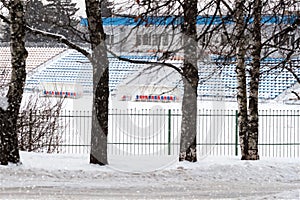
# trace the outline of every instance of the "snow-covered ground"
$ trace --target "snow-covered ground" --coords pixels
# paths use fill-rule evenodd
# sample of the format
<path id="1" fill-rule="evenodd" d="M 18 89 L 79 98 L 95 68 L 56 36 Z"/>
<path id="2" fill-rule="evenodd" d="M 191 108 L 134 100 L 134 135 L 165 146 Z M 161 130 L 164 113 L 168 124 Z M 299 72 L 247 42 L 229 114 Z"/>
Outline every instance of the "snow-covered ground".
<path id="1" fill-rule="evenodd" d="M 237 157 L 208 157 L 201 159 L 196 163 L 178 163 L 174 158 L 150 157 L 145 158 L 131 157 L 111 157 L 109 166 L 88 165 L 88 155 L 67 155 L 26 153 L 22 152 L 21 155 L 23 164 L 19 166 L 0 166 L 0 199 L 252 199 L 300 199 L 300 161 L 291 159 L 273 159 L 263 158 L 259 161 L 242 161 Z M 150 170 L 149 166 L 155 167 Z"/>

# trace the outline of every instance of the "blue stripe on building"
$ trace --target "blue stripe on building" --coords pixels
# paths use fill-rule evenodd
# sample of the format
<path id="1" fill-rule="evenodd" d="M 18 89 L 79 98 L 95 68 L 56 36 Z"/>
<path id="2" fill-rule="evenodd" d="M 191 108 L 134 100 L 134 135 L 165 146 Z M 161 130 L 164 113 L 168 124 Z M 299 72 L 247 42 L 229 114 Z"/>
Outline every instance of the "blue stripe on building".
<path id="1" fill-rule="evenodd" d="M 113 17 L 103 18 L 103 25 L 106 26 L 123 26 L 152 25 L 156 25 L 156 26 L 160 25 L 164 26 L 169 25 L 178 25 L 182 24 L 184 18 L 180 17 L 168 16 L 162 16 L 160 17 L 152 17 L 140 18 L 137 20 L 133 18 L 123 17 Z M 277 16 L 266 15 L 262 17 L 262 23 L 269 24 L 291 24 L 298 18 L 295 15 Z M 231 18 L 224 16 L 226 17 L 214 16 L 198 16 L 197 19 L 197 25 L 206 25 L 211 24 L 215 25 L 220 24 L 223 22 L 227 24 L 232 24 L 233 20 Z M 87 26 L 88 22 L 87 18 L 82 18 L 80 24 L 83 26 Z M 249 23 L 253 22 L 253 18 L 249 18 Z"/>

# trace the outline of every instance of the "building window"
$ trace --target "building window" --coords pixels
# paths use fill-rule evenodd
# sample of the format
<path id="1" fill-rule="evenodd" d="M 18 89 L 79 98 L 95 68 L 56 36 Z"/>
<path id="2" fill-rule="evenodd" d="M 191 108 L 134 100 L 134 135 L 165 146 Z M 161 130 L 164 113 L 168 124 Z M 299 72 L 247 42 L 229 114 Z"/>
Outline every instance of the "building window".
<path id="1" fill-rule="evenodd" d="M 114 43 L 114 35 L 106 35 L 106 44 L 111 45 Z"/>
<path id="2" fill-rule="evenodd" d="M 273 40 L 275 45 L 277 45 L 289 47 L 293 46 L 295 41 L 295 35 L 293 34 L 286 34 L 288 35 L 283 35 L 279 36 L 279 35 L 274 36 L 274 39 Z"/>
<path id="3" fill-rule="evenodd" d="M 157 46 L 160 45 L 160 38 L 158 34 L 154 34 L 153 36 L 152 34 L 152 44 L 153 46 Z"/>
<path id="4" fill-rule="evenodd" d="M 141 34 L 137 35 L 136 36 L 136 46 L 145 45 L 151 45 L 151 35 L 147 33 L 142 35 Z"/>
<path id="5" fill-rule="evenodd" d="M 164 46 L 168 46 L 169 44 L 169 36 L 167 34 L 163 34 L 161 38 L 162 38 L 162 45 Z"/>
<path id="6" fill-rule="evenodd" d="M 140 35 L 136 35 L 136 45 L 138 46 L 142 45 L 142 36 Z"/>
<path id="7" fill-rule="evenodd" d="M 143 45 L 151 45 L 151 39 L 150 34 L 147 34 L 147 33 L 143 35 Z"/>

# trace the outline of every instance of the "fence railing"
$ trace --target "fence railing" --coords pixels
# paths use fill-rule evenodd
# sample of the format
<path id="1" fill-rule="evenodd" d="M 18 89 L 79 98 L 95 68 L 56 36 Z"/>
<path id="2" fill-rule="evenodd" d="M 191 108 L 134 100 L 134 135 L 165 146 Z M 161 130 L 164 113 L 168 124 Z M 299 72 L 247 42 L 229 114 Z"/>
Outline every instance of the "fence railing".
<path id="1" fill-rule="evenodd" d="M 180 139 L 181 115 L 181 110 L 173 109 L 168 110 L 132 109 L 122 110 L 112 109 L 109 114 L 108 154 L 113 155 L 177 155 L 179 151 Z M 300 110 L 260 110 L 259 133 L 259 155 L 267 157 L 300 157 Z M 240 154 L 237 120 L 237 110 L 213 110 L 203 109 L 198 111 L 197 122 L 197 148 L 198 156 L 214 155 L 221 156 L 231 156 Z M 91 116 L 91 112 L 85 111 L 62 111 L 59 117 L 60 129 L 55 132 L 61 138 L 57 148 L 57 152 L 62 153 L 89 153 L 90 149 Z"/>

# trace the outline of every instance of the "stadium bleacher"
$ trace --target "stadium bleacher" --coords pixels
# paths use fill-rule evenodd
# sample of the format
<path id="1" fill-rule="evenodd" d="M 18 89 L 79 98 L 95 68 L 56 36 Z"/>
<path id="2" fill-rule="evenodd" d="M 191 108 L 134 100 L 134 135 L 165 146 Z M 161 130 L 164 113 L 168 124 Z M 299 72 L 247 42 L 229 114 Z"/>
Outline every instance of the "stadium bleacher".
<path id="1" fill-rule="evenodd" d="M 59 58 L 48 65 L 42 70 L 39 71 L 27 79 L 26 86 L 26 90 L 31 90 L 35 87 L 36 88 L 40 87 L 38 83 L 45 82 L 71 82 L 81 84 L 83 88 L 83 93 L 91 93 L 93 88 L 92 85 L 92 66 L 88 59 L 80 53 L 74 50 L 69 49 L 66 53 Z M 127 62 L 118 60 L 118 59 L 110 57 L 110 65 L 109 63 L 110 73 L 109 86 L 111 91 L 115 90 L 116 86 L 120 84 L 124 79 L 138 71 L 143 65 L 141 64 L 131 64 Z M 134 59 L 144 59 L 147 57 L 141 56 L 127 56 L 127 58 Z"/>
<path id="2" fill-rule="evenodd" d="M 27 60 L 27 71 L 30 72 L 27 77 L 25 89 L 29 91 L 40 88 L 40 83 L 45 82 L 75 83 L 82 85 L 84 93 L 92 93 L 92 66 L 86 57 L 74 50 L 59 48 L 28 48 L 29 56 Z M 227 98 L 232 99 L 236 98 L 236 89 L 237 85 L 235 69 L 235 65 L 233 61 L 229 64 L 220 66 L 215 64 L 199 63 L 199 77 L 198 96 L 203 99 L 208 98 L 208 99 L 221 98 L 223 100 Z M 291 73 L 281 68 L 275 69 L 268 72 L 269 68 L 281 62 L 281 58 L 267 58 L 262 63 L 259 91 L 259 99 L 274 99 L 286 90 L 294 85 L 296 81 Z M 135 64 L 118 60 L 117 58 L 109 57 L 109 68 L 110 76 L 109 83 L 110 91 L 116 90 L 118 85 L 125 82 L 130 77 L 138 76 L 145 65 L 141 64 Z M 10 54 L 8 48 L 0 48 L 1 57 L 0 62 L 0 78 L 8 80 L 10 69 Z M 167 82 L 176 85 L 182 89 L 183 87 L 179 77 L 170 73 Z M 147 56 L 126 55 L 125 58 L 156 61 L 157 57 Z M 183 60 L 172 60 L 173 64 L 180 65 Z M 295 59 L 291 61 L 296 65 L 299 65 L 299 60 Z M 300 75 L 300 70 L 296 68 L 296 74 Z M 249 75 L 247 78 L 249 83 Z"/>
<path id="3" fill-rule="evenodd" d="M 280 58 L 267 58 L 261 62 L 261 72 L 259 88 L 259 99 L 269 100 L 274 99 L 286 90 L 290 88 L 296 84 L 296 81 L 292 74 L 285 69 L 281 68 L 274 69 L 270 70 L 270 68 L 275 66 L 283 60 Z M 201 99 L 201 97 L 213 98 L 218 97 L 223 98 L 236 98 L 236 93 L 237 83 L 235 69 L 235 64 L 222 65 L 222 69 L 217 70 L 215 74 L 211 75 L 209 79 L 205 81 L 201 82 L 201 74 L 200 77 L 200 83 L 198 87 L 198 95 Z M 291 61 L 295 66 L 299 66 L 299 59 L 292 59 Z M 299 68 L 295 67 L 294 70 L 296 74 L 300 76 L 300 72 Z M 250 76 L 247 72 L 247 83 L 251 82 L 250 81 Z M 204 77 L 209 77 L 209 74 L 205 74 Z M 230 62 L 234 63 L 234 59 Z M 249 84 L 248 89 L 249 91 Z"/>
<path id="4" fill-rule="evenodd" d="M 32 73 L 41 65 L 45 63 L 61 53 L 67 49 L 63 48 L 51 48 L 33 47 L 29 47 L 31 48 L 26 48 L 28 52 L 28 57 L 26 61 L 26 70 L 27 74 L 31 74 Z M 6 84 L 10 81 L 11 75 L 11 56 L 9 47 L 0 47 L 0 74 L 1 84 Z M 28 82 L 28 84 L 33 84 L 29 82 Z"/>

